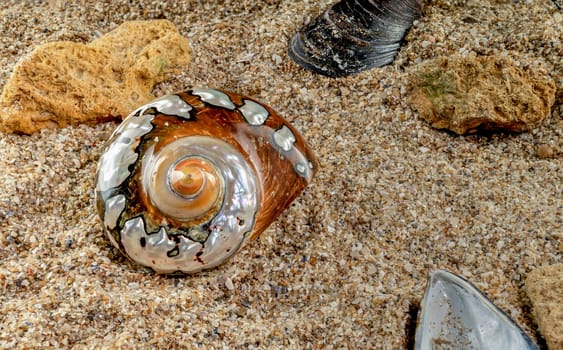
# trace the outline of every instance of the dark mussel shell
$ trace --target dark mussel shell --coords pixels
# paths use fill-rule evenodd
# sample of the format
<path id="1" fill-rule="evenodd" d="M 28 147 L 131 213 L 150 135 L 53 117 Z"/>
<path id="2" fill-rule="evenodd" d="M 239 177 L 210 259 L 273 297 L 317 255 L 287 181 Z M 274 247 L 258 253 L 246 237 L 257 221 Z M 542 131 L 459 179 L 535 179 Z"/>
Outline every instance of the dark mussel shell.
<path id="1" fill-rule="evenodd" d="M 342 0 L 334 5 L 308 24 L 291 39 L 289 46 L 289 56 L 298 64 L 316 73 L 332 77 L 345 76 L 375 67 L 379 67 L 392 62 L 400 47 L 402 39 L 414 21 L 422 15 L 422 6 L 419 0 Z"/>

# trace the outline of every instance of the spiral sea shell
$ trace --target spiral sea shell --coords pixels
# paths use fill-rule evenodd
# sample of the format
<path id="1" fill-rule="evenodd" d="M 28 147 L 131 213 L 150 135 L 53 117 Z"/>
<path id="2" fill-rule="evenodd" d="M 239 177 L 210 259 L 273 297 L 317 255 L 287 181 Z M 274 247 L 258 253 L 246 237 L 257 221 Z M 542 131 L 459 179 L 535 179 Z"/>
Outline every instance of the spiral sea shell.
<path id="1" fill-rule="evenodd" d="M 297 63 L 303 67 L 317 73 L 333 77 L 338 77 L 353 74 L 374 67 L 379 67 L 392 62 L 400 47 L 403 38 L 415 19 L 419 18 L 422 12 L 420 0 L 342 0 L 331 7 L 311 22 L 303 27 L 290 41 L 289 48 L 289 56 Z"/>
<path id="2" fill-rule="evenodd" d="M 316 168 L 314 156 L 297 131 L 270 108 L 250 98 L 206 88 L 197 89 L 165 96 L 139 108 L 126 118 L 112 135 L 100 160 L 97 177 L 96 193 L 98 210 L 106 232 L 113 244 L 133 260 L 160 273 L 195 272 L 215 267 L 237 252 L 245 243 L 259 235 L 303 190 L 311 180 Z"/>

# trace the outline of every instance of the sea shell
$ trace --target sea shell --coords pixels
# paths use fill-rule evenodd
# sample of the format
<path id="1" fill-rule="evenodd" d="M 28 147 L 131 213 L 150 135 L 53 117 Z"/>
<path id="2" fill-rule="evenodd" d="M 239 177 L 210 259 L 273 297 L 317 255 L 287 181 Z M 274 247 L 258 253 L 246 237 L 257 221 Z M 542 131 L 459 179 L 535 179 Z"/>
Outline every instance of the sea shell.
<path id="1" fill-rule="evenodd" d="M 314 157 L 298 132 L 286 121 L 270 108 L 250 98 L 207 88 L 198 89 L 165 96 L 139 108 L 126 118 L 109 139 L 98 168 L 96 193 L 98 210 L 106 232 L 112 243 L 134 261 L 162 273 L 192 273 L 217 266 L 237 252 L 245 243 L 259 235 L 304 189 L 311 180 L 316 168 Z"/>
<path id="2" fill-rule="evenodd" d="M 464 278 L 443 270 L 438 270 L 431 273 L 427 288 L 423 299 L 421 313 L 416 330 L 414 350 L 446 349 L 492 349 L 531 350 L 538 349 L 528 336 L 501 310 L 497 307 L 479 290 Z"/>
<path id="3" fill-rule="evenodd" d="M 402 39 L 414 21 L 421 16 L 422 10 L 420 0 L 342 0 L 331 7 L 303 28 L 290 40 L 289 49 L 289 56 L 297 63 L 305 68 L 317 73 L 332 77 L 338 77 L 353 74 L 374 67 L 379 67 L 392 62 L 400 47 Z"/>

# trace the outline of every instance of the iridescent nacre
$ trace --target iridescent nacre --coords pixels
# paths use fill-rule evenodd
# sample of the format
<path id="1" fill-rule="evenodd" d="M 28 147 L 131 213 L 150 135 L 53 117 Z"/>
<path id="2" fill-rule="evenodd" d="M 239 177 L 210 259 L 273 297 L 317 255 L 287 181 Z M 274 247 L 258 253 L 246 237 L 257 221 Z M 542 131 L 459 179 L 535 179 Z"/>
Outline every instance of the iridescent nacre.
<path id="1" fill-rule="evenodd" d="M 311 180 L 316 168 L 313 154 L 297 131 L 286 121 L 270 108 L 250 98 L 207 88 L 201 88 L 162 97 L 139 108 L 126 118 L 112 135 L 100 160 L 97 177 L 96 193 L 98 210 L 105 230 L 112 243 L 134 261 L 162 273 L 191 273 L 215 267 L 230 257 L 246 243 L 260 234 L 304 189 Z"/>

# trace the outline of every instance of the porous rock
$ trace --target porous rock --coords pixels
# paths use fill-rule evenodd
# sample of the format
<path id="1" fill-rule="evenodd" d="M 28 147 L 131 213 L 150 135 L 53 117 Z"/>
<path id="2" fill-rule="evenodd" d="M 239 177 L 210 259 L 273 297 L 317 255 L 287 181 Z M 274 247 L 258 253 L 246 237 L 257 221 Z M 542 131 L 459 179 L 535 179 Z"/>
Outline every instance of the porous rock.
<path id="1" fill-rule="evenodd" d="M 527 131 L 539 125 L 549 114 L 555 99 L 555 83 L 544 72 L 534 71 L 529 68 L 519 68 L 511 58 L 500 56 L 462 57 L 458 56 L 436 58 L 422 63 L 409 75 L 408 94 L 408 102 L 412 108 L 418 111 L 419 115 L 434 127 L 440 129 L 448 129 L 460 135 L 483 131 L 490 132 L 497 131 L 520 132 Z"/>
<path id="2" fill-rule="evenodd" d="M 563 349 L 563 264 L 556 264 L 554 265 L 540 267 L 532 271 L 528 276 L 525 283 L 526 291 L 533 305 L 533 312 L 540 330 L 548 345 L 549 349 Z"/>
<path id="3" fill-rule="evenodd" d="M 38 47 L 15 67 L 11 78 L 6 84 L 0 97 L 0 131 L 30 134 L 44 128 L 61 127 L 83 123 L 91 124 L 125 117 L 137 107 L 153 99 L 151 91 L 155 84 L 164 80 L 167 75 L 186 65 L 190 59 L 190 51 L 187 39 L 181 36 L 174 24 L 166 20 L 125 22 L 114 30 L 88 44 L 69 42 L 51 42 Z"/>

